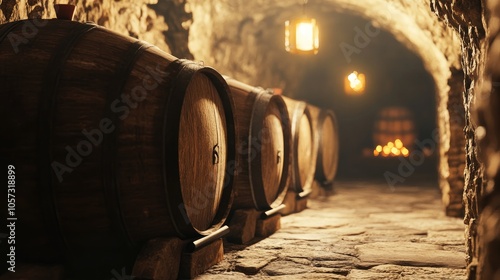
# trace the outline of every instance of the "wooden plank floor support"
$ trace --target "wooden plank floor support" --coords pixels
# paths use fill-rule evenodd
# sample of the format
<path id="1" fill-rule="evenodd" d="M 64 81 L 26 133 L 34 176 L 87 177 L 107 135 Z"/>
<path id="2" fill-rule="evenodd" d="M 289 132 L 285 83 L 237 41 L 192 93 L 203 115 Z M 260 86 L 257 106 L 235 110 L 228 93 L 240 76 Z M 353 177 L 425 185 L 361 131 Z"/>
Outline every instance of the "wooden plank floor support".
<path id="1" fill-rule="evenodd" d="M 261 218 L 257 220 L 255 235 L 257 237 L 267 237 L 271 235 L 281 228 L 281 214 L 277 213 L 277 214 L 265 218 Z"/>
<path id="2" fill-rule="evenodd" d="M 223 260 L 224 254 L 222 237 L 229 233 L 229 226 L 224 226 L 209 235 L 193 241 L 189 243 L 187 243 L 181 258 L 181 263 L 179 271 L 179 279 L 191 279 L 206 271 L 207 269 Z"/>
<path id="3" fill-rule="evenodd" d="M 238 244 L 246 244 L 253 240 L 256 237 L 267 237 L 279 230 L 281 226 L 281 221 L 280 223 L 281 216 L 280 211 L 285 208 L 285 204 L 281 206 L 266 212 L 253 209 L 239 209 L 234 211 L 229 223 L 230 231 L 226 238 L 230 242 Z"/>
<path id="4" fill-rule="evenodd" d="M 328 183 L 324 184 L 317 181 L 312 182 L 312 190 L 308 197 L 309 198 L 321 198 L 330 196 L 334 194 L 333 182 Z"/>
<path id="5" fill-rule="evenodd" d="M 301 197 L 295 192 L 293 191 L 288 191 L 286 195 L 283 203 L 286 207 L 282 210 L 281 209 L 281 214 L 285 216 L 291 214 L 300 212 L 306 209 L 307 209 L 307 203 L 309 196 Z"/>
<path id="6" fill-rule="evenodd" d="M 154 280 L 159 279 L 172 280 L 178 278 L 181 256 L 185 246 L 186 242 L 178 238 L 159 238 L 150 240 L 146 243 L 137 257 L 136 261 L 133 268 L 132 275 L 142 279 L 149 279 Z"/>
<path id="7" fill-rule="evenodd" d="M 221 237 L 229 232 L 229 228 L 225 226 L 209 235 L 196 240 L 183 240 L 175 237 L 169 238 L 159 238 L 148 241 L 139 254 L 134 265 L 132 273 L 136 279 L 160 280 L 181 279 L 191 279 L 204 272 L 213 265 L 219 263 L 223 258 L 223 245 Z"/>
<path id="8" fill-rule="evenodd" d="M 132 271 L 133 279 L 142 280 L 162 280 L 191 279 L 203 273 L 212 266 L 222 261 L 224 255 L 222 238 L 229 230 L 227 225 L 212 234 L 197 240 L 184 240 L 174 237 L 151 239 L 144 245 L 137 256 Z M 21 280 L 25 279 L 56 280 L 61 280 L 66 279 L 63 266 L 61 265 L 48 266 L 36 264 L 18 264 L 14 273 L 8 272 L 0 275 L 0 280 Z"/>
<path id="9" fill-rule="evenodd" d="M 319 183 L 316 180 L 312 183 L 311 192 L 309 195 L 309 199 L 310 197 L 311 199 L 323 196 L 324 192 L 323 188 L 321 187 Z"/>
<path id="10" fill-rule="evenodd" d="M 192 279 L 197 276 L 205 272 L 207 269 L 223 260 L 224 254 L 222 237 L 218 239 L 203 247 L 192 252 L 185 252 L 182 254 L 181 263 L 179 271 L 179 279 Z"/>
<path id="11" fill-rule="evenodd" d="M 297 213 L 301 212 L 307 208 L 308 197 L 299 197 L 297 196 L 296 200 L 295 209 L 295 213 Z"/>
<path id="12" fill-rule="evenodd" d="M 261 214 L 261 212 L 254 209 L 236 209 L 232 214 L 229 224 L 230 231 L 226 238 L 230 242 L 238 244 L 246 244 L 255 238 L 255 233 L 257 220 Z"/>
<path id="13" fill-rule="evenodd" d="M 286 195 L 284 199 L 283 203 L 285 206 L 285 208 L 281 210 L 281 214 L 285 216 L 291 214 L 295 213 L 296 200 L 297 194 L 295 191 L 289 190 Z"/>

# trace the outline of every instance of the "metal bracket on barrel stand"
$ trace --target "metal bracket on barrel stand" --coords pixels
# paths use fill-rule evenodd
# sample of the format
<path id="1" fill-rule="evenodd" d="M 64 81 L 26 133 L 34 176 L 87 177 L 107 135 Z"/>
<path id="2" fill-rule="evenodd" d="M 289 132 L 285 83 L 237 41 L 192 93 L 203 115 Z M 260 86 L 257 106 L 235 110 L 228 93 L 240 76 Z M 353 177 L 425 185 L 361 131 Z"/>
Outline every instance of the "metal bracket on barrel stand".
<path id="1" fill-rule="evenodd" d="M 223 227 L 207 236 L 187 243 L 182 254 L 181 259 L 179 273 L 179 278 L 191 279 L 203 273 L 212 266 L 222 261 L 224 255 L 222 238 L 229 233 L 229 226 L 223 226 Z"/>

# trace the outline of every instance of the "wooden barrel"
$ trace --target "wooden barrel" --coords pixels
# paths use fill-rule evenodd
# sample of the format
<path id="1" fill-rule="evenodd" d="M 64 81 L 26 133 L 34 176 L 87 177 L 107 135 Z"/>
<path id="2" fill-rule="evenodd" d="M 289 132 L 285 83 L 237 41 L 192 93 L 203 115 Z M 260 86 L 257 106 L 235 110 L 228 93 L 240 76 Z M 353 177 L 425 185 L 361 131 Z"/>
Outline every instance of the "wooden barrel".
<path id="1" fill-rule="evenodd" d="M 290 161 L 290 123 L 286 106 L 281 96 L 273 95 L 261 88 L 251 86 L 225 76 L 231 91 L 235 106 L 234 111 L 236 120 L 238 169 L 234 184 L 235 196 L 232 209 L 251 208 L 262 210 L 268 210 L 281 205 L 288 189 L 287 180 Z"/>
<path id="2" fill-rule="evenodd" d="M 312 123 L 312 118 L 305 102 L 299 101 L 283 96 L 290 117 L 292 141 L 292 150 L 291 179 L 289 180 L 290 188 L 302 196 L 304 196 L 310 193 L 312 188 L 312 184 L 314 180 L 315 165 L 316 157 L 314 151 L 314 133 Z"/>
<path id="3" fill-rule="evenodd" d="M 402 141 L 403 145 L 408 148 L 412 148 L 416 139 L 414 122 L 412 113 L 407 108 L 401 107 L 388 107 L 381 110 L 378 114 L 374 127 L 373 137 L 374 145 L 386 145 L 390 142 L 394 142 L 398 139 Z"/>
<path id="4" fill-rule="evenodd" d="M 337 170 L 339 151 L 338 128 L 337 121 L 334 112 L 331 110 L 327 110 L 308 104 L 308 108 L 312 118 L 314 130 L 314 153 L 316 154 L 315 173 L 315 179 L 322 187 L 330 187 L 332 184 L 336 174 Z"/>
<path id="5" fill-rule="evenodd" d="M 160 236 L 194 237 L 208 235 L 221 227 L 230 209 L 233 177 L 227 163 L 235 161 L 235 132 L 229 88 L 222 77 L 214 70 L 186 60 L 181 60 L 141 41 L 115 33 L 95 25 L 61 20 L 49 20 L 42 22 L 26 20 L 0 26 L 0 71 L 1 97 L 0 108 L 2 144 L 0 149 L 7 163 L 15 166 L 16 178 L 17 255 L 36 260 L 49 260 L 70 256 L 77 258 L 85 252 L 94 259 L 101 257 L 100 252 L 120 252 L 124 247 L 135 248 L 147 240 Z M 36 33 L 26 36 L 26 26 L 36 26 Z M 22 41 L 13 49 L 12 38 Z"/>

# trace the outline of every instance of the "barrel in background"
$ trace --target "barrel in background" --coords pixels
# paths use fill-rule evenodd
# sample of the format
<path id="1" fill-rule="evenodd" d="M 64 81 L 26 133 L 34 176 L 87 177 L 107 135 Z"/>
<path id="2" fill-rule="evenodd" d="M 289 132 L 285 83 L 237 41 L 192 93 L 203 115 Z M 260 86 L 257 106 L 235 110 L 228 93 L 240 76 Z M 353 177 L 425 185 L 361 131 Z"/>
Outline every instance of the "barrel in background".
<path id="1" fill-rule="evenodd" d="M 314 144 L 316 157 L 315 172 L 315 180 L 323 187 L 328 189 L 331 188 L 337 171 L 339 151 L 338 128 L 337 121 L 334 112 L 331 110 L 324 109 L 308 104 L 308 108 L 311 114 L 314 130 Z"/>
<path id="2" fill-rule="evenodd" d="M 283 96 L 290 117 L 292 141 L 292 158 L 290 180 L 289 179 L 290 188 L 296 192 L 305 195 L 311 192 L 314 177 L 316 156 L 314 149 L 314 133 L 311 115 L 305 102 L 296 100 Z"/>
<path id="3" fill-rule="evenodd" d="M 227 216 L 232 200 L 232 170 L 229 163 L 235 161 L 235 131 L 231 101 L 225 81 L 215 70 L 169 55 L 150 45 L 94 25 L 60 20 L 49 20 L 27 44 L 22 44 L 15 53 L 6 35 L 22 36 L 23 21 L 0 26 L 0 82 L 2 86 L 0 109 L 2 144 L 0 152 L 9 163 L 15 165 L 17 174 L 18 257 L 33 261 L 55 261 L 68 257 L 76 261 L 105 262 L 138 248 L 141 243 L 154 237 L 170 235 L 189 237 L 207 235 L 221 227 Z"/>
<path id="4" fill-rule="evenodd" d="M 237 143 L 238 173 L 235 180 L 235 196 L 233 209 L 252 208 L 259 210 L 267 210 L 277 207 L 282 203 L 288 188 L 287 182 L 290 160 L 290 125 L 288 113 L 282 97 L 273 95 L 261 88 L 248 85 L 228 77 L 225 78 L 231 90 L 231 94 L 235 105 L 234 109 L 238 139 Z"/>
<path id="5" fill-rule="evenodd" d="M 374 127 L 373 140 L 375 145 L 385 145 L 389 142 L 393 142 L 397 139 L 401 140 L 404 146 L 412 149 L 416 138 L 415 125 L 411 111 L 404 107 L 386 107 L 379 112 Z"/>

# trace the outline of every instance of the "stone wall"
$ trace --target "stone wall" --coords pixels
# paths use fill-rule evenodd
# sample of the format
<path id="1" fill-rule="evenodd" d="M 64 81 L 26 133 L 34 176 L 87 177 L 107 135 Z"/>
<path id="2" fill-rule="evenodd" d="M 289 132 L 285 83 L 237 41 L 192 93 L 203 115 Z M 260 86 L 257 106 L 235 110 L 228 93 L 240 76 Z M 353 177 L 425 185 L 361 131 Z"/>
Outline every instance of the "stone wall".
<path id="1" fill-rule="evenodd" d="M 443 194 L 443 201 L 446 206 L 446 215 L 456 217 L 463 217 L 465 209 L 463 203 L 464 178 L 465 164 L 465 140 L 464 131 L 465 123 L 464 96 L 464 75 L 462 69 L 452 69 L 452 74 L 449 80 L 450 89 L 448 98 L 447 107 L 450 117 L 449 121 L 450 131 L 450 143 L 445 155 L 447 160 L 442 160 L 442 165 L 440 169 L 441 187 Z M 448 167 L 448 172 L 445 174 L 445 167 Z"/>
<path id="2" fill-rule="evenodd" d="M 163 16 L 160 16 L 151 8 L 147 5 L 155 4 L 158 0 L 123 0 L 119 1 L 103 0 L 70 0 L 66 2 L 50 0 L 0 0 L 0 24 L 24 19 L 39 18 L 49 19 L 50 18 L 55 18 L 54 2 L 76 4 L 74 20 L 82 22 L 91 21 L 124 35 L 127 35 L 147 41 L 159 47 L 166 52 L 170 52 L 169 44 L 165 37 L 164 33 L 168 28 Z"/>
<path id="3" fill-rule="evenodd" d="M 487 1 L 486 14 L 490 16 L 484 21 L 488 23 L 485 42 L 486 56 L 484 75 L 480 76 L 481 86 L 477 93 L 475 106 L 476 110 L 475 121 L 477 125 L 476 136 L 479 144 L 480 160 L 485 163 L 485 173 L 489 182 L 476 190 L 478 196 L 477 207 L 480 214 L 476 236 L 477 248 L 476 256 L 478 265 L 477 274 L 477 279 L 500 279 L 500 169 L 500 145 L 500 100 L 499 96 L 500 70 L 498 63 L 500 59 L 500 3 L 496 1 Z M 482 59 L 477 62 L 483 64 Z"/>
<path id="4" fill-rule="evenodd" d="M 500 57 L 500 5 L 497 1 L 489 0 L 477 1 L 453 1 L 444 3 L 435 1 L 434 6 L 439 16 L 459 31 L 462 42 L 462 62 L 465 75 L 464 84 L 465 88 L 464 97 L 465 108 L 466 163 L 464 201 L 466 206 L 465 221 L 467 226 L 466 241 L 469 266 L 469 279 L 500 279 L 500 163 L 499 151 L 500 135 L 500 101 L 499 97 L 500 71 L 498 64 Z"/>
<path id="5" fill-rule="evenodd" d="M 180 58 L 193 59 L 193 56 L 190 51 L 188 45 L 189 29 L 193 20 L 192 14 L 189 10 L 189 6 L 187 6 L 186 0 L 156 0 L 158 3 L 154 5 L 149 5 L 160 15 L 162 15 L 169 28 L 166 31 L 162 25 L 154 27 L 165 35 L 165 39 L 169 46 L 172 54 Z"/>

